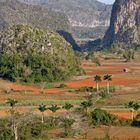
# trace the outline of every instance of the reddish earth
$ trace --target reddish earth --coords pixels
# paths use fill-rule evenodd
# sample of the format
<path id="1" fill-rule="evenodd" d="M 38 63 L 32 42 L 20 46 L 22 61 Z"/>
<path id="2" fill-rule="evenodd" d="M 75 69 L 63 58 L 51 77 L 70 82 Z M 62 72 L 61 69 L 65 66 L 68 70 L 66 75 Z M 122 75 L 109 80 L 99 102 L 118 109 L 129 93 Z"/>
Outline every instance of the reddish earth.
<path id="1" fill-rule="evenodd" d="M 87 76 L 93 77 L 98 74 L 99 75 L 112 74 L 113 76 L 113 81 L 111 83 L 112 85 L 121 86 L 127 86 L 136 84 L 140 83 L 140 79 L 134 79 L 130 77 L 128 78 L 118 76 L 115 74 L 121 74 L 121 76 L 125 75 L 125 73 L 123 71 L 124 68 L 128 68 L 131 69 L 135 66 L 140 67 L 136 65 L 126 65 L 126 63 L 122 64 L 116 64 L 112 63 L 108 64 L 104 64 L 101 66 L 94 66 L 96 65 L 92 63 L 87 61 L 84 61 L 82 65 L 82 66 L 87 72 Z M 71 88 L 78 88 L 88 86 L 96 86 L 96 84 L 93 79 L 94 78 L 88 78 L 90 79 L 77 80 L 64 83 L 66 84 Z M 13 89 L 14 90 L 30 90 L 33 92 L 28 92 L 28 94 L 32 94 L 41 93 L 42 89 L 36 86 L 29 86 L 18 84 L 16 84 L 12 83 L 14 84 L 9 84 L 9 88 Z M 66 90 L 57 88 L 53 88 L 51 89 L 44 89 L 43 92 L 46 93 L 58 93 L 63 92 Z M 102 81 L 100 84 L 100 86 L 104 86 L 106 85 L 106 81 Z"/>
<path id="2" fill-rule="evenodd" d="M 113 114 L 121 119 L 131 119 L 132 117 L 131 116 L 131 112 L 112 112 L 112 114 Z"/>
<path id="3" fill-rule="evenodd" d="M 86 79 L 82 80 L 74 81 L 67 83 L 68 86 L 72 88 L 87 87 L 85 86 L 91 87 L 89 86 L 94 86 L 95 88 L 96 84 L 94 81 L 94 77 L 93 79 Z M 126 78 L 113 78 L 112 82 L 111 83 L 112 85 L 121 86 L 121 85 L 124 86 L 132 85 L 140 83 L 140 80 L 136 79 Z M 105 86 L 106 85 L 106 81 L 102 81 L 100 84 L 100 86 Z"/>
<path id="4" fill-rule="evenodd" d="M 22 113 L 29 112 L 32 113 L 30 112 L 35 113 L 37 113 L 35 114 L 41 115 L 40 111 L 36 109 L 38 107 L 34 108 L 22 106 L 18 107 L 15 108 L 17 112 Z M 3 117 L 9 115 L 10 115 L 10 111 L 9 113 L 10 109 L 9 107 L 4 107 L 6 108 L 0 108 L 0 116 Z M 62 109 L 58 110 L 55 114 L 59 114 L 67 112 L 66 111 Z M 50 115 L 54 114 L 50 111 L 48 110 L 44 112 L 44 116 L 45 114 L 47 117 L 48 113 Z"/>
<path id="5" fill-rule="evenodd" d="M 43 89 L 43 91 L 41 88 L 34 86 L 29 86 L 18 84 L 13 83 L 13 84 L 10 85 L 10 88 L 17 91 L 25 90 L 29 90 L 33 91 L 31 93 L 35 94 L 33 93 L 42 93 L 40 92 L 49 93 L 57 93 L 62 92 L 62 90 L 58 88 L 47 89 Z"/>
<path id="6" fill-rule="evenodd" d="M 66 82 L 64 83 L 66 84 L 71 88 L 89 87 L 95 87 L 96 85 L 96 83 L 94 81 L 94 76 L 97 74 L 102 75 L 102 76 L 106 74 L 111 74 L 113 75 L 113 79 L 110 84 L 112 85 L 119 86 L 129 86 L 136 85 L 140 83 L 140 79 L 139 77 L 135 75 L 134 77 L 131 76 L 127 77 L 127 73 L 124 73 L 123 70 L 124 68 L 128 68 L 131 70 L 136 67 L 137 69 L 140 67 L 138 64 L 138 66 L 133 64 L 133 65 L 125 64 L 127 63 L 121 64 L 105 64 L 99 67 L 100 66 L 96 66 L 91 63 L 87 62 L 84 62 L 82 66 L 85 70 L 88 73 L 85 75 L 91 77 L 87 79 L 77 80 Z M 3 83 L 2 87 L 8 87 L 8 89 L 12 89 L 17 91 L 26 90 L 30 90 L 33 92 L 27 92 L 26 95 L 33 94 L 38 94 L 42 92 L 43 92 L 49 95 L 51 94 L 53 95 L 52 98 L 53 100 L 53 96 L 60 96 L 61 93 L 64 93 L 68 91 L 69 90 L 56 88 L 47 89 L 43 89 L 43 91 L 40 87 L 34 86 L 23 85 L 19 84 L 11 83 L 4 82 L 6 83 Z M 115 112 L 115 116 L 116 115 L 119 117 L 127 119 L 130 119 L 131 115 L 131 113 L 127 112 Z M 8 98 L 5 95 L 5 94 L 0 96 L 0 100 L 4 100 Z M 99 83 L 100 86 L 106 86 L 106 81 L 101 81 L 103 82 Z M 7 111 L 5 108 L 5 111 L 1 110 L 0 111 L 0 115 L 5 114 L 3 113 Z M 26 109 L 20 107 L 20 111 L 26 111 Z M 76 95 L 69 93 L 73 96 L 75 96 Z M 20 96 L 20 92 L 18 96 L 18 97 Z M 62 97 L 63 99 L 66 97 Z M 85 78 L 84 75 L 83 77 Z"/>

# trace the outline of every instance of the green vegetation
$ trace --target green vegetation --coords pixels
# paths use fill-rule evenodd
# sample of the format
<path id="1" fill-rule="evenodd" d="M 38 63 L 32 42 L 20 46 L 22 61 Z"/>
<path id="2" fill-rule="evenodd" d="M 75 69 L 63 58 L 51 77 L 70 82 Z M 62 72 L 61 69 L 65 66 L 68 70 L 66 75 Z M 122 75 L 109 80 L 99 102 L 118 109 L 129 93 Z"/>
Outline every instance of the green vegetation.
<path id="1" fill-rule="evenodd" d="M 100 75 L 96 75 L 94 78 L 95 83 L 96 81 L 96 87 L 98 93 L 99 91 L 99 84 L 102 80 Z"/>
<path id="2" fill-rule="evenodd" d="M 42 104 L 40 105 L 39 105 L 38 109 L 42 114 L 42 121 L 41 121 L 43 125 L 44 121 L 44 112 L 47 110 L 46 105 Z"/>
<path id="3" fill-rule="evenodd" d="M 0 77 L 13 81 L 28 82 L 44 82 L 44 81 L 48 82 L 59 81 L 67 79 L 71 76 L 79 74 L 83 71 L 79 68 L 80 63 L 74 53 L 71 46 L 61 37 L 56 33 L 53 32 L 49 30 L 43 30 L 26 25 L 17 25 L 12 27 L 8 30 L 4 32 L 1 38 L 2 46 L 2 50 L 0 60 L 0 67 L 1 65 L 0 73 Z"/>
<path id="4" fill-rule="evenodd" d="M 98 66 L 101 66 L 101 63 L 98 57 L 96 56 L 95 55 L 93 51 L 92 51 L 90 52 L 89 52 L 87 56 L 85 58 L 86 60 L 90 60 Z"/>
<path id="5" fill-rule="evenodd" d="M 112 115 L 106 111 L 99 108 L 98 108 L 94 110 L 91 115 L 92 117 L 92 121 L 93 125 L 96 125 L 94 126 L 99 125 L 110 125 L 115 123 L 113 122 L 115 122 L 117 118 L 113 115 Z"/>
<path id="6" fill-rule="evenodd" d="M 126 62 L 128 62 L 134 59 L 135 57 L 135 51 L 132 49 L 128 49 L 130 50 L 125 50 L 125 52 L 123 54 L 123 58 L 124 58 Z"/>
<path id="7" fill-rule="evenodd" d="M 77 90 L 75 91 L 82 92 L 93 92 L 94 93 L 98 90 L 96 88 L 92 87 L 82 87 Z M 113 86 L 109 86 L 109 91 L 111 92 L 115 92 L 117 89 L 117 87 Z M 107 88 L 105 87 L 99 87 L 99 91 L 103 92 L 101 91 L 106 92 L 107 92 Z"/>
<path id="8" fill-rule="evenodd" d="M 110 89 L 110 81 L 112 81 L 112 75 L 108 75 L 108 74 L 104 76 L 104 80 L 108 81 L 107 82 L 107 91 L 109 95 Z"/>
<path id="9" fill-rule="evenodd" d="M 60 84 L 58 88 L 67 88 L 69 87 L 65 84 Z"/>
<path id="10" fill-rule="evenodd" d="M 134 116 L 134 112 L 135 114 L 135 111 L 137 116 L 137 112 L 140 108 L 140 104 L 136 103 L 132 101 L 130 101 L 130 102 L 126 104 L 126 107 L 131 109 L 131 118 L 133 121 L 135 117 Z"/>
<path id="11" fill-rule="evenodd" d="M 50 28 L 54 30 L 67 30 L 69 27 L 69 22 L 67 17 L 61 12 L 56 12 L 51 10 L 46 7 L 44 7 L 37 5 L 28 5 L 22 2 L 14 0 L 10 0 L 6 1 L 0 1 L 0 14 L 1 12 L 0 19 L 1 19 L 0 30 L 3 29 L 5 29 L 10 26 L 15 24 L 20 23 L 24 24 L 25 23 L 33 25 L 35 27 L 41 28 L 45 29 L 49 27 Z M 43 13 L 45 14 L 42 14 Z"/>

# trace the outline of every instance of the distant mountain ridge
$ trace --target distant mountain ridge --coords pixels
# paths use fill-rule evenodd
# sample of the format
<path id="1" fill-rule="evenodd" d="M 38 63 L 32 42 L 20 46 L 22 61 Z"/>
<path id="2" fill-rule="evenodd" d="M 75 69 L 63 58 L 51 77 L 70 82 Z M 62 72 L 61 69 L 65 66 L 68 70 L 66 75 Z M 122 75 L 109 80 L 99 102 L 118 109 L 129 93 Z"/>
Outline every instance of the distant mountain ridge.
<path id="1" fill-rule="evenodd" d="M 0 29 L 3 29 L 14 24 L 18 24 L 23 23 L 21 24 L 25 23 L 30 24 L 36 27 L 43 28 L 50 28 L 56 30 L 66 30 L 68 27 L 69 29 L 69 22 L 67 18 L 64 13 L 56 12 L 52 11 L 46 7 L 41 6 L 37 5 L 28 5 L 22 2 L 22 3 L 17 0 L 0 0 Z"/>
<path id="2" fill-rule="evenodd" d="M 103 3 L 99 2 L 96 0 L 19 0 L 19 1 L 31 4 L 38 4 L 47 6 L 50 9 L 54 11 L 58 11 L 66 14 L 67 15 L 70 22 L 71 26 L 86 27 L 95 28 L 93 27 L 104 26 L 109 26 L 110 21 L 110 17 L 112 5 L 107 5 Z"/>

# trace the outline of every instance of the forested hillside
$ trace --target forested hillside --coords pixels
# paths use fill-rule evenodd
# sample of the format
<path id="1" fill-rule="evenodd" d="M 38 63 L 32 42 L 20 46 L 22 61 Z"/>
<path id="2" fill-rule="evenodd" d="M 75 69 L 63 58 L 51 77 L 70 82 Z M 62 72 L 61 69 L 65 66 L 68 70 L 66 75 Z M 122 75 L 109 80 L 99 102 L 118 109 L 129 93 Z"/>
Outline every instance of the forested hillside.
<path id="1" fill-rule="evenodd" d="M 0 77 L 14 81 L 31 82 L 35 82 L 48 81 L 48 82 L 64 80 L 69 78 L 70 76 L 79 74 L 81 70 L 79 66 L 80 65 L 79 61 L 75 55 L 71 45 L 67 43 L 64 39 L 57 34 L 50 30 L 44 30 L 32 27 L 33 26 L 25 25 L 15 25 L 0 35 L 0 43 L 1 41 L 0 48 L 0 67 L 1 65 L 0 73 Z"/>

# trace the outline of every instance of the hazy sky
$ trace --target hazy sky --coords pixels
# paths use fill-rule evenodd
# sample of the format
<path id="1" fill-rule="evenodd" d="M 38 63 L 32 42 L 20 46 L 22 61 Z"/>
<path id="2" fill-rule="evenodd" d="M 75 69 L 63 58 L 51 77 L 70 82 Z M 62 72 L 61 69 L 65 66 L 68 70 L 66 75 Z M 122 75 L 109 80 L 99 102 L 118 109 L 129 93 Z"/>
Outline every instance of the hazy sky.
<path id="1" fill-rule="evenodd" d="M 115 0 L 97 0 L 104 3 L 110 4 L 114 3 Z"/>

